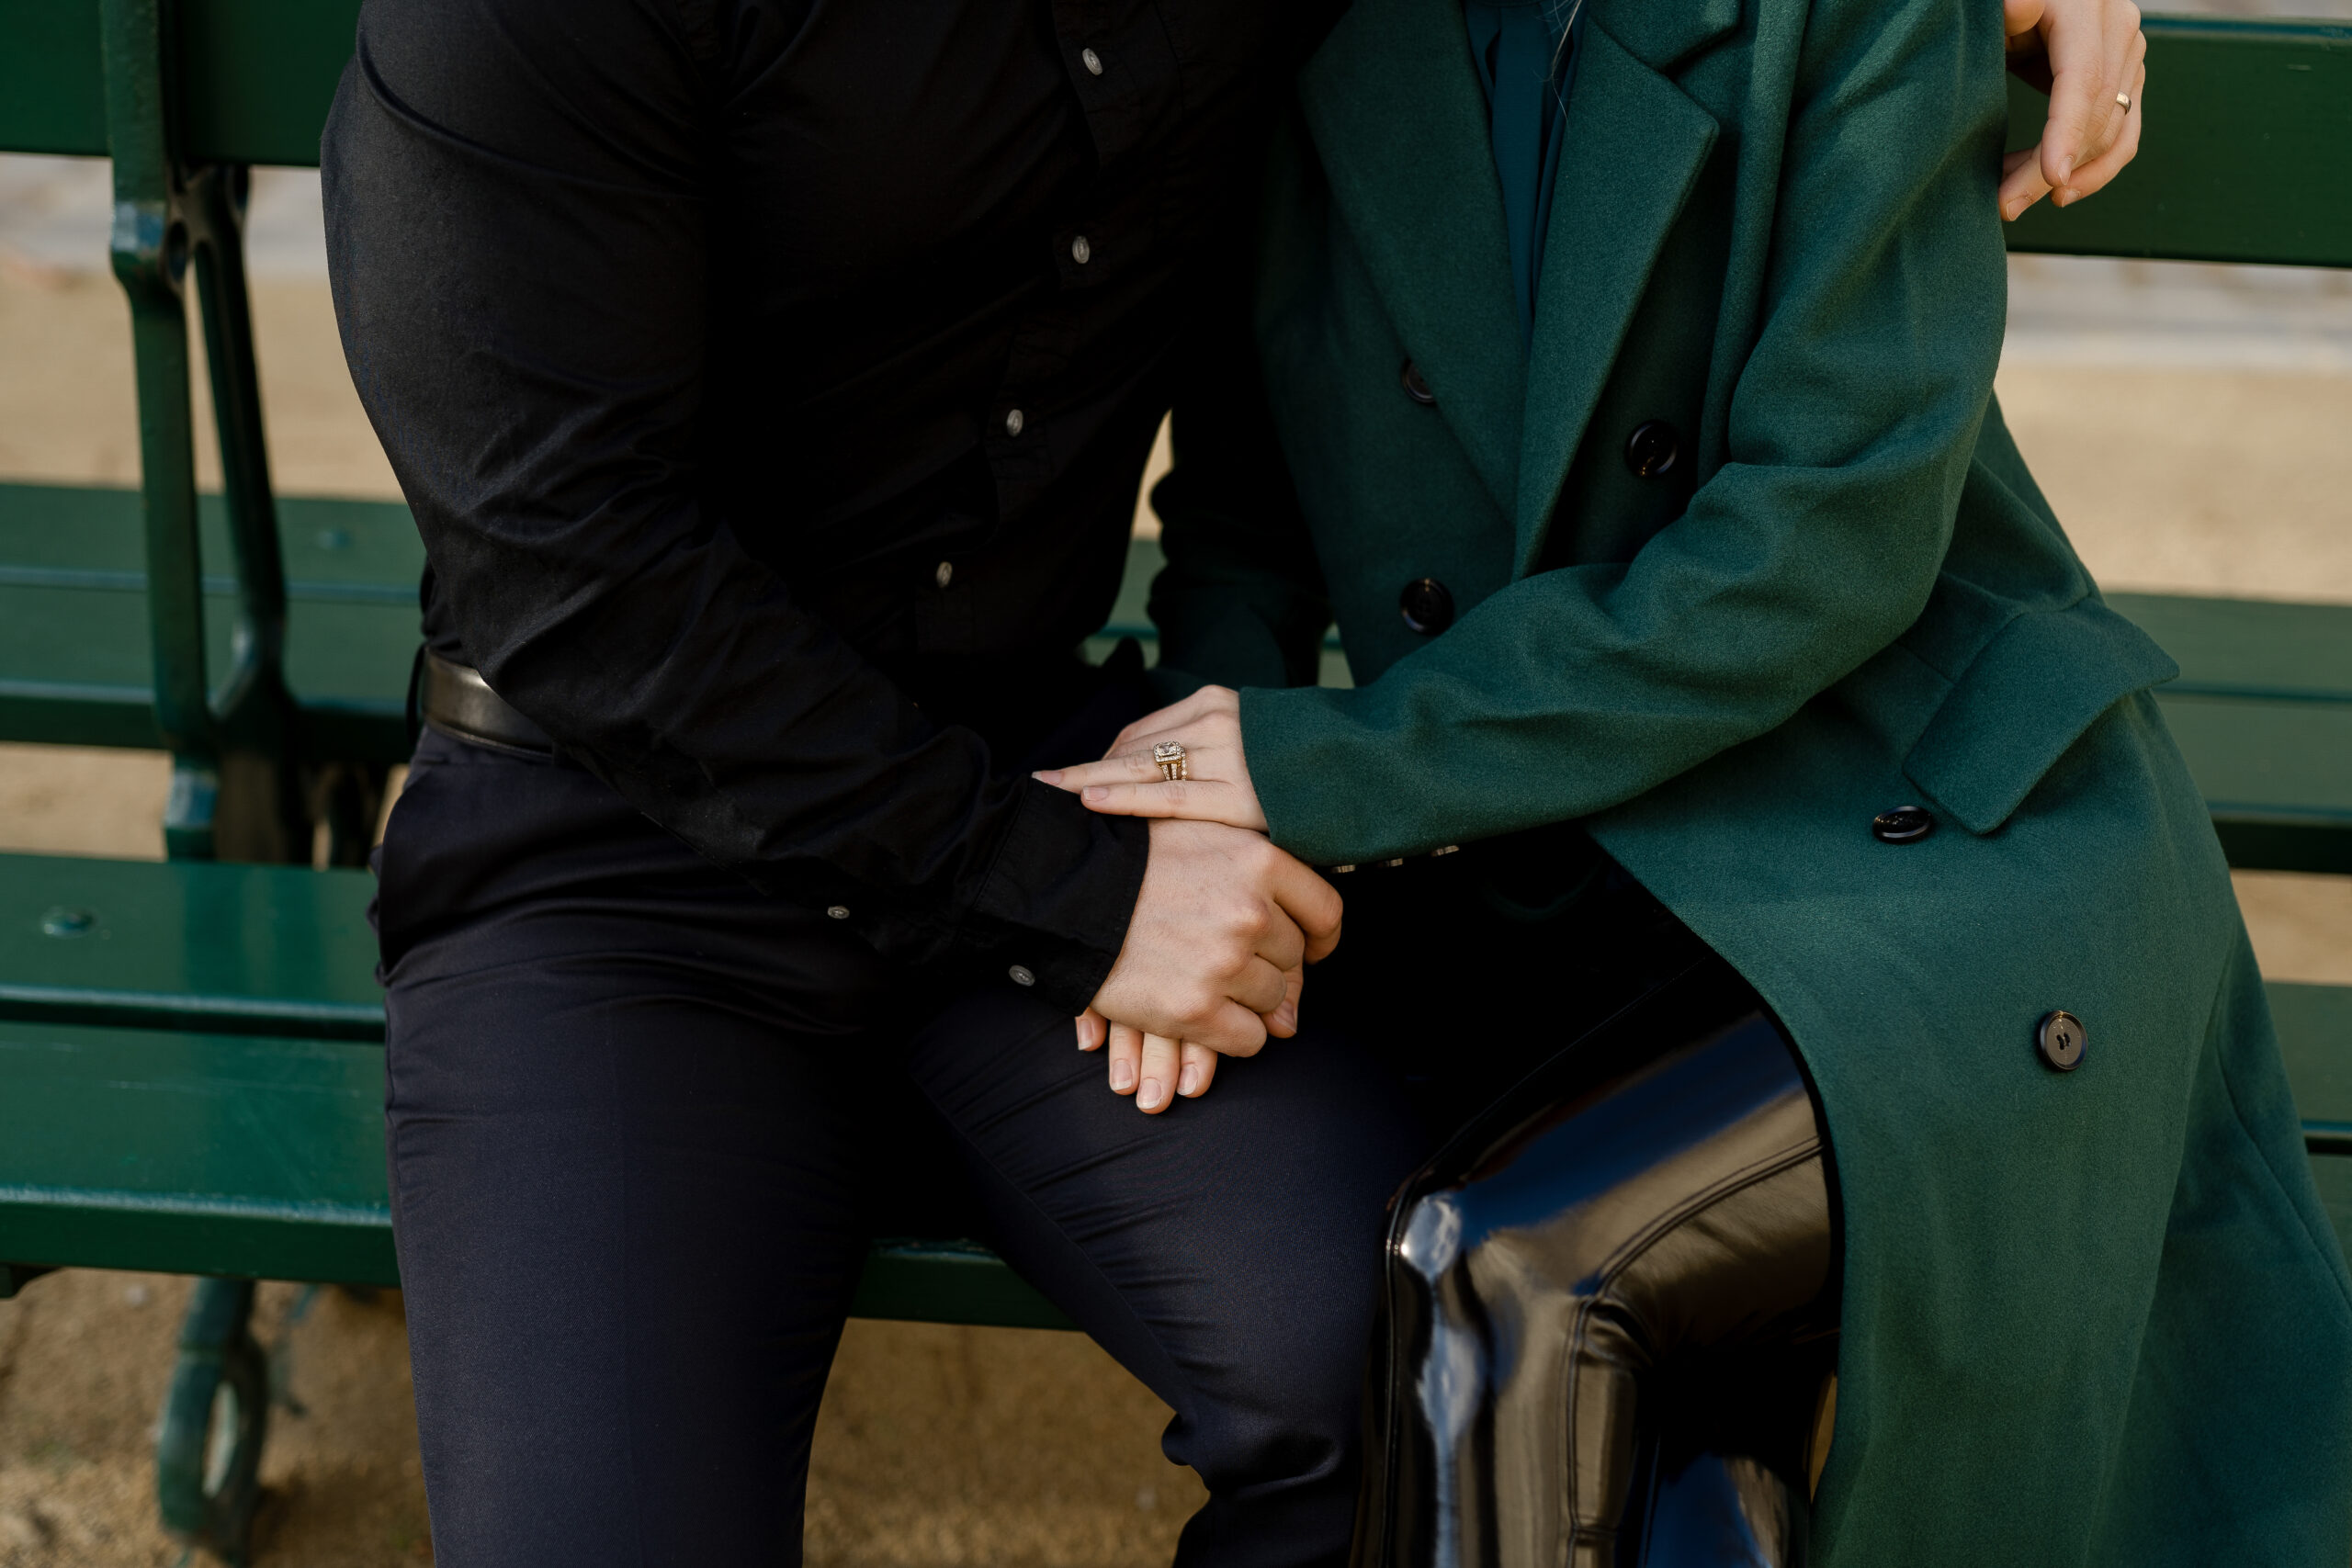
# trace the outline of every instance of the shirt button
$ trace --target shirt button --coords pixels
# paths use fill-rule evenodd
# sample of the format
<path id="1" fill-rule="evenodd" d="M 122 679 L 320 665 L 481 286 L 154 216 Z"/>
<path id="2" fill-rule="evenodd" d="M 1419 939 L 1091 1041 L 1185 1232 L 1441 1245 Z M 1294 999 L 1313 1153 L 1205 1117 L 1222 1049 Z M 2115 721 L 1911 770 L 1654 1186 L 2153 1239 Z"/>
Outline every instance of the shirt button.
<path id="1" fill-rule="evenodd" d="M 1433 391 L 1412 360 L 1404 360 L 1400 372 L 1400 382 L 1408 396 L 1414 401 L 1425 406 L 1433 405 L 1437 400 Z"/>
<path id="2" fill-rule="evenodd" d="M 1014 983 L 1025 987 L 1034 986 L 1035 982 L 1035 975 L 1025 966 L 1015 964 L 1009 969 L 1009 975 Z"/>
<path id="3" fill-rule="evenodd" d="M 1102 62 L 1095 51 L 1091 48 L 1081 50 L 1080 59 L 1086 70 L 1092 75 L 1099 76 L 1102 74 L 1103 69 Z"/>
<path id="4" fill-rule="evenodd" d="M 1008 412 L 1005 416 L 1003 423 L 1006 434 L 1011 436 L 1019 436 L 1025 423 L 1023 412 L 1016 408 Z"/>
<path id="5" fill-rule="evenodd" d="M 836 904 L 829 907 L 826 912 L 829 918 L 837 920 L 844 920 L 850 917 L 851 912 L 847 907 Z"/>
<path id="6" fill-rule="evenodd" d="M 2036 1043 L 2039 1053 L 2049 1066 L 2057 1071 L 2071 1072 L 2080 1065 L 2086 1046 L 2087 1031 L 2079 1019 L 2064 1010 L 2054 1010 L 2044 1017 L 2036 1027 Z"/>
<path id="7" fill-rule="evenodd" d="M 1072 241 L 1070 246 L 1070 254 L 1075 263 L 1082 266 L 1091 261 L 1091 250 L 1090 242 L 1085 235 L 1078 235 Z"/>
<path id="8" fill-rule="evenodd" d="M 943 590 L 948 588 L 953 579 L 954 570 L 952 562 L 942 561 L 935 567 L 934 579 L 936 586 Z"/>

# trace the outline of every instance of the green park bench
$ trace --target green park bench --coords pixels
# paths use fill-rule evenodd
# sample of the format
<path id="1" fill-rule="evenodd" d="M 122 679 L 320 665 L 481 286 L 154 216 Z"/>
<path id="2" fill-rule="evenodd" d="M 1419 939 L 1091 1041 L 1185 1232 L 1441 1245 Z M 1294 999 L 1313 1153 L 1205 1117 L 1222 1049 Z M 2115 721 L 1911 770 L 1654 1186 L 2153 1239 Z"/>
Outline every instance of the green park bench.
<path id="1" fill-rule="evenodd" d="M 237 231 L 246 168 L 309 164 L 354 31 L 352 0 L 0 0 L 0 149 L 114 157 L 114 265 L 130 300 L 140 398 L 141 490 L 0 484 L 0 739 L 163 750 L 174 759 L 162 863 L 0 854 L 0 1296 L 61 1265 L 199 1275 L 159 1438 L 159 1491 L 166 1527 L 232 1561 L 242 1560 L 268 1405 L 266 1369 L 247 1323 L 255 1279 L 396 1285 L 381 1148 L 382 1025 L 361 863 L 389 766 L 403 760 L 420 544 L 401 505 L 272 494 Z M 2043 207 L 2010 230 L 2016 250 L 2352 267 L 2352 28 L 2153 17 L 2149 65 L 2162 99 L 2139 162 L 2107 195 L 2063 214 Z M 2236 866 L 2352 874 L 2352 608 L 2119 593 L 2111 601 L 2176 654 L 2185 675 L 2159 695 Z M 877 1243 L 853 1309 L 861 1315 L 1020 1326 L 1068 1326 L 1061 1315 L 984 1249 L 949 1239 Z M 2352 1247 L 2352 987 L 2270 986 L 2309 1145 L 2336 1229 Z M 226 493 L 198 496 L 194 481 L 187 297 L 200 302 Z M 1152 637 L 1140 610 L 1159 550 L 1137 540 L 1109 636 Z M 2012 142 L 2038 132 L 2041 100 L 2016 89 Z M 1334 647 L 1326 679 L 1346 678 Z"/>

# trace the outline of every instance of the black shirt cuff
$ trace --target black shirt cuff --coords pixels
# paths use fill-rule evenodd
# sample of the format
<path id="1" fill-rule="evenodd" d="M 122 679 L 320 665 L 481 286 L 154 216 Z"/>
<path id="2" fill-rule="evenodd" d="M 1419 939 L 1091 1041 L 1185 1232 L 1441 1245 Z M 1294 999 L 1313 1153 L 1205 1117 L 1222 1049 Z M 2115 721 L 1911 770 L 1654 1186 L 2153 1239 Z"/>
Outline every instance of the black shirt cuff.
<path id="1" fill-rule="evenodd" d="M 971 908 L 988 947 L 1002 958 L 1011 984 L 1025 974 L 1039 992 L 1075 1014 L 1091 1003 L 1124 945 L 1149 853 L 1148 825 L 1144 819 L 1091 813 L 1069 792 L 1025 780 L 1017 813 Z"/>

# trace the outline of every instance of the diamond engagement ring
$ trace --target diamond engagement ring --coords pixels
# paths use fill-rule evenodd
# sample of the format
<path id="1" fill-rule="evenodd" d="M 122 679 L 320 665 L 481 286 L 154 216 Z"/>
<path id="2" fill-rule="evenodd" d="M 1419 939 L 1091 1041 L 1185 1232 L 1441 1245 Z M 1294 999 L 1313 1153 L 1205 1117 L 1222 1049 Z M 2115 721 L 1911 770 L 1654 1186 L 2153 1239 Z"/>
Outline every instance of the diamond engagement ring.
<path id="1" fill-rule="evenodd" d="M 1180 742 L 1164 742 L 1154 745 L 1151 760 L 1159 766 L 1163 782 L 1182 782 L 1188 778 L 1186 750 Z"/>

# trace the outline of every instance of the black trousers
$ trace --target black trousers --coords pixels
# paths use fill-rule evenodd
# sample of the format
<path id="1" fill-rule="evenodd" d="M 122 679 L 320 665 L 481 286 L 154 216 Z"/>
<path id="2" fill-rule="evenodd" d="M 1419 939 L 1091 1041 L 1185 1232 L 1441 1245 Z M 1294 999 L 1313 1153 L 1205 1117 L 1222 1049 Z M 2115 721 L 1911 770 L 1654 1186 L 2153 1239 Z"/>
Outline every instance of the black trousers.
<path id="1" fill-rule="evenodd" d="M 481 750 L 427 732 L 380 852 L 379 922 L 389 995 L 389 1160 L 436 1559 L 449 1568 L 795 1562 L 813 1418 L 868 1238 L 878 1234 L 967 1234 L 985 1238 L 1175 1411 L 1163 1449 L 1202 1475 L 1212 1499 L 1182 1533 L 1180 1563 L 1249 1565 L 1343 1562 L 1357 1484 L 1361 1393 L 1386 1200 L 1453 1124 L 1601 1014 L 1690 960 L 1691 939 L 1570 831 L 1342 878 L 1350 907 L 1340 953 L 1309 974 L 1300 1036 L 1223 1066 L 1208 1095 L 1148 1118 L 1106 1089 L 1102 1057 L 1076 1051 L 1071 1020 L 989 968 L 970 974 L 897 972 L 816 911 L 767 897 L 687 852 L 583 770 Z"/>

